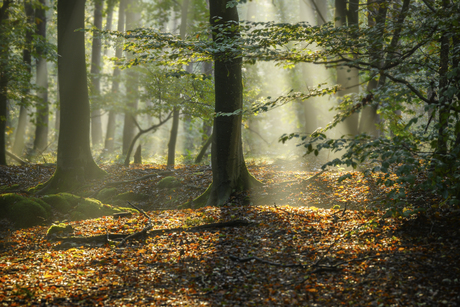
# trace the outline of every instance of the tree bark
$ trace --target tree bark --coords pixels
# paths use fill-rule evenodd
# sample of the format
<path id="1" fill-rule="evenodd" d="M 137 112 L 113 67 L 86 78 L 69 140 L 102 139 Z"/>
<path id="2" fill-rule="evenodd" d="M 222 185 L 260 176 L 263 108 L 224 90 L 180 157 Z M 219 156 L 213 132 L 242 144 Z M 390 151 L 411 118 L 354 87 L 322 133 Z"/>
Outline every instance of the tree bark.
<path id="1" fill-rule="evenodd" d="M 109 111 L 105 143 L 105 148 L 109 153 L 113 152 L 114 148 L 114 144 L 116 123 L 116 114 L 113 109 Z M 113 99 L 120 97 L 120 83 L 119 79 L 121 74 L 120 70 L 116 65 L 113 72 L 112 87 L 112 95 Z M 126 4 L 126 0 L 120 0 L 118 14 L 118 18 L 117 31 L 123 32 L 125 28 L 125 22 L 124 15 Z M 116 58 L 122 58 L 122 45 L 120 44 L 116 46 L 115 55 Z"/>
<path id="2" fill-rule="evenodd" d="M 6 123 L 8 114 L 7 103 L 8 103 L 7 90 L 9 79 L 9 74 L 6 65 L 8 61 L 9 56 L 9 52 L 8 37 L 6 37 L 6 32 L 4 29 L 7 25 L 9 17 L 9 8 L 12 1 L 8 0 L 5 0 L 0 10 L 0 78 L 0 165 L 6 165 Z"/>
<path id="3" fill-rule="evenodd" d="M 213 182 L 206 192 L 194 201 L 194 205 L 220 206 L 225 204 L 233 191 L 241 191 L 261 183 L 249 174 L 243 157 L 241 133 L 242 113 L 237 115 L 227 116 L 217 116 L 214 120 L 212 148 L 211 152 L 212 158 Z M 242 75 L 242 61 L 241 54 L 234 54 L 214 54 L 215 93 L 215 112 L 231 113 L 242 109 L 243 100 Z M 228 0 L 210 1 L 210 20 L 212 27 L 229 22 L 239 22 L 237 7 L 227 7 Z M 218 37 L 232 38 L 239 36 L 239 30 L 230 31 L 219 28 L 213 28 L 213 41 L 218 44 L 222 40 Z"/>
<path id="4" fill-rule="evenodd" d="M 21 99 L 20 109 L 17 128 L 15 135 L 13 149 L 12 147 L 12 152 L 17 155 L 21 155 L 24 148 L 26 128 L 28 119 L 27 118 L 27 108 L 26 106 L 27 102 L 25 98 Z M 31 59 L 32 37 L 32 31 L 26 31 L 25 38 L 25 47 L 23 50 L 23 61 L 26 67 L 29 81 L 31 76 Z M 24 7 L 27 19 L 27 23 L 30 25 L 34 24 L 34 10 L 32 5 L 30 1 L 24 1 Z M 28 89 L 26 94 L 30 93 Z"/>
<path id="5" fill-rule="evenodd" d="M 57 6 L 58 18 L 58 66 L 59 88 L 61 104 L 61 116 L 57 155 L 57 168 L 52 178 L 48 181 L 40 192 L 42 194 L 53 193 L 71 190 L 86 180 L 104 176 L 105 172 L 98 167 L 92 157 L 90 147 L 90 110 L 85 61 L 85 41 L 83 32 L 74 30 L 84 28 L 85 0 L 58 0 Z"/>
<path id="6" fill-rule="evenodd" d="M 177 105 L 173 109 L 173 122 L 170 133 L 170 137 L 168 145 L 168 149 L 167 166 L 175 166 L 175 159 L 176 147 L 179 125 L 179 121 L 180 109 Z M 181 8 L 181 16 L 180 33 L 181 39 L 185 39 L 187 28 L 187 20 L 188 14 L 189 0 L 183 0 Z M 191 70 L 191 64 L 187 67 L 187 71 Z"/>
<path id="7" fill-rule="evenodd" d="M 359 93 L 359 71 L 355 68 L 350 68 L 346 66 L 337 66 L 337 84 L 341 85 L 342 89 L 337 93 L 339 100 L 346 95 L 353 93 Z M 347 1 L 345 0 L 335 0 L 336 12 L 336 18 L 340 18 L 336 22 L 337 27 L 347 25 L 349 26 L 358 25 L 358 0 Z M 354 113 L 344 120 L 343 126 L 337 126 L 341 129 L 345 129 L 340 133 L 344 133 L 354 135 L 358 134 L 358 129 L 359 113 Z"/>
<path id="8" fill-rule="evenodd" d="M 38 94 L 40 101 L 37 105 L 36 116 L 36 126 L 33 150 L 43 151 L 46 149 L 48 142 L 49 107 L 48 100 L 48 78 L 47 61 L 45 58 L 45 50 L 39 49 L 37 50 L 38 56 L 36 68 L 37 78 L 36 84 L 42 89 Z M 36 9 L 37 25 L 37 34 L 44 43 L 46 40 L 46 30 L 47 26 L 45 4 L 46 6 L 46 0 L 40 0 L 40 6 Z"/>
<path id="9" fill-rule="evenodd" d="M 126 84 L 127 96 L 127 108 L 124 115 L 123 138 L 123 144 L 122 153 L 127 154 L 128 149 L 135 135 L 135 128 L 136 112 L 138 104 L 138 76 L 137 72 L 133 69 L 129 69 L 127 73 L 127 80 Z M 127 30 L 131 29 L 135 29 L 139 24 L 140 15 L 137 10 L 138 10 L 138 0 L 129 0 L 126 9 L 126 26 Z"/>
<path id="10" fill-rule="evenodd" d="M 91 104 L 92 108 L 91 117 L 91 139 L 93 147 L 100 145 L 102 142 L 102 132 L 101 111 L 98 105 L 98 101 L 100 98 L 100 70 L 101 60 L 102 44 L 100 34 L 96 32 L 93 32 L 92 45 L 91 68 Z M 102 22 L 103 0 L 96 0 L 94 8 L 94 27 L 100 31 L 102 28 Z"/>
<path id="11" fill-rule="evenodd" d="M 381 67 L 382 63 L 383 36 L 384 32 L 387 13 L 387 5 L 382 5 L 385 0 L 381 0 L 377 1 L 378 7 L 379 5 L 378 11 L 371 9 L 371 6 L 374 1 L 368 0 L 369 13 L 368 18 L 368 26 L 378 28 L 378 36 L 370 42 L 370 47 L 369 51 L 370 59 L 370 63 L 378 67 Z M 380 119 L 377 113 L 378 105 L 373 105 L 364 106 L 359 125 L 359 133 L 366 133 L 375 137 L 379 136 L 379 132 L 376 125 L 379 123 Z M 367 84 L 367 92 L 372 93 L 378 86 L 378 82 L 375 75 Z"/>
<path id="12" fill-rule="evenodd" d="M 180 110 L 178 107 L 174 107 L 173 110 L 173 121 L 170 133 L 170 136 L 168 146 L 168 152 L 167 165 L 170 166 L 174 166 L 175 164 L 175 153 L 177 138 L 178 133 L 179 121 Z"/>

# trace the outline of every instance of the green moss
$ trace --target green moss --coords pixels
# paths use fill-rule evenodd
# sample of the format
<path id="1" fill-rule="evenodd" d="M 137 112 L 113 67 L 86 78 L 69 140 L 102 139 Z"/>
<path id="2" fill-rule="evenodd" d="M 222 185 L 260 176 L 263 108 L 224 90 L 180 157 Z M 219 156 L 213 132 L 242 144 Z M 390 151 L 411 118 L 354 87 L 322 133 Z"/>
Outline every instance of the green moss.
<path id="1" fill-rule="evenodd" d="M 29 198 L 13 193 L 0 195 L 0 218 L 7 218 L 18 227 L 23 228 L 30 227 L 41 224 L 49 219 L 51 215 L 51 207 L 40 199 L 36 198 Z"/>
<path id="2" fill-rule="evenodd" d="M 18 184 L 14 184 L 10 186 L 4 185 L 6 186 L 0 186 L 0 191 L 4 192 L 7 191 L 15 190 L 19 189 L 20 185 Z"/>
<path id="3" fill-rule="evenodd" d="M 52 208 L 61 213 L 68 213 L 71 209 L 71 205 L 67 199 L 61 195 L 59 194 L 54 194 L 52 195 L 46 195 L 41 199 L 45 202 L 51 206 Z"/>
<path id="4" fill-rule="evenodd" d="M 118 194 L 116 188 L 104 188 L 97 194 L 96 198 L 102 201 L 110 198 Z"/>
<path id="5" fill-rule="evenodd" d="M 55 224 L 50 227 L 47 231 L 47 236 L 49 236 L 57 234 L 67 234 L 73 232 L 73 228 L 71 225 L 67 225 L 63 223 L 59 223 L 61 224 Z"/>
<path id="6" fill-rule="evenodd" d="M 130 192 L 126 192 L 124 193 L 119 194 L 116 196 L 116 200 L 129 201 L 140 201 L 145 200 L 149 198 L 149 196 L 145 194 Z"/>
<path id="7" fill-rule="evenodd" d="M 9 217 L 8 213 L 9 209 L 13 204 L 23 200 L 24 197 L 21 196 L 17 194 L 11 193 L 6 193 L 8 194 L 4 194 L 0 195 L 0 218 L 7 218 Z"/>
<path id="8" fill-rule="evenodd" d="M 50 213 L 39 203 L 33 199 L 22 198 L 22 200 L 16 203 L 12 204 L 8 211 L 8 216 L 10 220 L 14 222 L 17 226 L 21 228 L 25 228 L 35 226 L 41 224 L 50 218 Z"/>
<path id="9" fill-rule="evenodd" d="M 182 184 L 176 177 L 172 176 L 168 176 L 162 179 L 157 183 L 157 187 L 160 188 L 176 188 L 182 186 Z"/>
<path id="10" fill-rule="evenodd" d="M 103 206 L 101 202 L 97 200 L 88 198 L 86 198 L 77 205 L 74 209 L 76 211 L 82 213 L 85 217 L 86 218 L 94 218 L 98 217 L 103 216 Z"/>

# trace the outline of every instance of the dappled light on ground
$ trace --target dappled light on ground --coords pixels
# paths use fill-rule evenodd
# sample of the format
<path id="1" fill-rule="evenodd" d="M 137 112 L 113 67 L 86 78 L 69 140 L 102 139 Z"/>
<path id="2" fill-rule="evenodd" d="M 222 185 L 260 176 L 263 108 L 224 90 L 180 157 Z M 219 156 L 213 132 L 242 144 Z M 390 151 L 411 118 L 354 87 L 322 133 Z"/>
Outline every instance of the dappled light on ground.
<path id="1" fill-rule="evenodd" d="M 318 169 L 297 170 L 294 165 L 249 164 L 250 171 L 265 185 L 250 192 L 232 195 L 228 205 L 220 208 L 211 207 L 177 210 L 177 206 L 203 192 L 212 179 L 209 166 L 179 166 L 173 169 L 158 165 L 140 165 L 127 168 L 115 165 L 103 166 L 110 174 L 105 180 L 91 182 L 76 191 L 82 195 L 95 195 L 105 187 L 115 187 L 120 193 L 129 191 L 150 196 L 134 203 L 145 210 L 153 228 L 149 231 L 165 230 L 143 239 L 128 240 L 123 246 L 109 238 L 113 234 L 131 234 L 143 230 L 149 221 L 145 215 L 137 214 L 120 218 L 108 217 L 68 222 L 72 229 L 64 235 L 77 238 L 94 237 L 83 242 L 76 239 L 62 240 L 46 236 L 47 226 L 10 231 L 2 221 L 0 253 L 0 300 L 10 306 L 20 306 L 34 303 L 69 306 L 85 305 L 128 306 L 214 306 L 226 304 L 230 306 L 336 306 L 344 303 L 356 305 L 439 305 L 454 306 L 459 300 L 460 252 L 458 236 L 460 217 L 441 208 L 409 217 L 388 217 L 381 208 L 387 189 L 376 184 L 376 178 L 363 176 L 356 172 L 351 173 L 351 179 L 338 183 L 342 171 L 320 173 Z M 10 185 L 19 192 L 46 179 L 53 172 L 35 167 L 21 167 L 1 168 L 10 177 L 2 177 L 2 185 Z M 158 182 L 168 176 L 175 176 L 182 184 L 173 188 L 158 188 Z M 245 221 L 231 227 L 202 229 L 195 226 L 230 221 Z M 108 235 L 109 241 L 101 241 L 95 238 Z"/>

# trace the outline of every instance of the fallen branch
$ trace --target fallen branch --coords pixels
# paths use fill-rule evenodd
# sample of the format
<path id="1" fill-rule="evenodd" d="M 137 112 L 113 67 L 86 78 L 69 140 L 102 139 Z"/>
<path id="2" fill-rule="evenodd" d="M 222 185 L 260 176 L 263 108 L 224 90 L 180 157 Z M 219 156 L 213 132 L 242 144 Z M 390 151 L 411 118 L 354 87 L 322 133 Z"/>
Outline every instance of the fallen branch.
<path id="1" fill-rule="evenodd" d="M 101 235 L 86 237 L 57 237 L 52 240 L 55 241 L 68 242 L 81 243 L 109 243 L 108 239 L 111 241 L 120 241 L 125 243 L 130 240 L 140 237 L 151 237 L 160 236 L 165 234 L 181 232 L 197 232 L 209 230 L 213 229 L 217 229 L 229 227 L 234 227 L 249 226 L 253 223 L 243 220 L 232 220 L 234 221 L 212 223 L 188 228 L 182 228 L 182 227 L 170 229 L 166 229 L 150 230 L 152 231 L 145 230 L 147 227 L 140 231 L 132 234 L 109 234 L 109 233 Z"/>
<path id="2" fill-rule="evenodd" d="M 160 176 L 172 175 L 175 174 L 173 171 L 165 170 L 167 171 L 163 171 L 147 175 L 133 179 L 129 180 L 120 181 L 110 182 L 105 184 L 105 187 L 111 187 L 119 185 L 133 182 L 138 181 L 145 180 L 153 177 Z"/>
<path id="3" fill-rule="evenodd" d="M 5 150 L 6 154 L 14 160 L 18 162 L 22 165 L 28 165 L 31 163 L 29 162 L 28 162 L 18 157 L 18 156 L 11 152 L 7 150 Z"/>

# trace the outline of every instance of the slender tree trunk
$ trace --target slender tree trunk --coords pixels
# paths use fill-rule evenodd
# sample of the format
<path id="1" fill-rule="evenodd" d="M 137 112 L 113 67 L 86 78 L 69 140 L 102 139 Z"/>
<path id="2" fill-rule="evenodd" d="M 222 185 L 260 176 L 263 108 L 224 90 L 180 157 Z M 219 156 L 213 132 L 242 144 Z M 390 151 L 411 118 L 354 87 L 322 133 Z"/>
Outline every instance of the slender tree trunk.
<path id="1" fill-rule="evenodd" d="M 225 204 L 233 191 L 241 191 L 261 183 L 249 174 L 243 156 L 241 134 L 242 114 L 230 116 L 219 116 L 214 119 L 212 150 L 212 160 L 213 182 L 206 192 L 194 201 L 195 205 L 205 205 L 219 206 Z M 216 54 L 214 58 L 215 92 L 215 112 L 231 113 L 242 108 L 243 99 L 242 76 L 242 58 L 237 54 L 230 55 Z M 234 22 L 238 22 L 238 14 L 236 6 L 227 6 L 229 0 L 210 1 L 210 21 L 212 26 Z M 237 30 L 230 32 L 215 28 L 213 32 L 213 39 L 216 43 L 220 41 L 219 37 L 225 36 L 231 38 L 240 35 Z"/>
<path id="2" fill-rule="evenodd" d="M 106 25 L 105 30 L 107 31 L 111 31 L 112 29 L 113 17 L 113 13 L 116 0 L 108 0 L 107 3 L 107 8 L 106 15 L 107 13 L 106 21 Z M 104 55 L 108 55 L 108 48 L 105 47 L 104 50 Z"/>
<path id="3" fill-rule="evenodd" d="M 91 117 L 91 140 L 94 148 L 102 143 L 102 132 L 101 111 L 98 106 L 98 102 L 100 98 L 100 71 L 101 61 L 102 43 L 99 33 L 93 32 L 92 46 L 91 69 L 91 104 L 92 108 Z M 102 22 L 103 0 L 96 0 L 94 10 L 94 28 L 101 30 L 102 28 Z"/>
<path id="4" fill-rule="evenodd" d="M 22 98 L 21 100 L 19 116 L 17 129 L 15 135 L 13 148 L 12 149 L 13 153 L 20 156 L 23 152 L 25 140 L 25 136 L 28 118 L 27 113 L 27 108 L 26 106 L 27 102 L 25 98 Z M 23 51 L 23 61 L 27 68 L 27 71 L 29 75 L 29 82 L 31 75 L 31 63 L 32 31 L 26 31 L 25 40 L 25 47 Z M 32 5 L 29 1 L 25 1 L 24 6 L 28 24 L 30 25 L 34 24 L 34 10 Z M 25 93 L 28 94 L 29 90 Z"/>
<path id="5" fill-rule="evenodd" d="M 440 41 L 440 55 L 439 74 L 440 78 L 439 83 L 439 118 L 438 137 L 437 152 L 442 155 L 447 153 L 447 148 L 448 136 L 446 130 L 448 123 L 450 115 L 450 104 L 451 100 L 446 93 L 448 85 L 448 78 L 447 74 L 449 66 L 449 59 L 450 39 L 449 35 L 446 30 L 442 35 Z M 442 0 L 442 6 L 444 10 L 448 9 L 451 0 Z M 440 158 L 443 160 L 446 158 L 441 156 Z"/>
<path id="6" fill-rule="evenodd" d="M 37 50 L 38 56 L 36 68 L 37 79 L 36 83 L 41 89 L 37 96 L 41 101 L 37 104 L 36 117 L 36 126 L 33 150 L 44 151 L 48 143 L 49 108 L 48 99 L 48 76 L 47 61 L 44 54 L 46 50 L 39 49 Z M 46 41 L 46 30 L 47 26 L 45 5 L 46 7 L 46 0 L 40 0 L 40 5 L 36 10 L 37 34 L 41 39 L 42 41 Z"/>
<path id="7" fill-rule="evenodd" d="M 105 148 L 109 153 L 113 152 L 114 148 L 114 144 L 116 123 L 116 113 L 112 108 L 109 112 L 108 117 L 107 129 L 105 143 Z M 121 73 L 120 69 L 116 65 L 113 72 L 112 91 L 112 96 L 114 100 L 120 97 L 120 80 L 119 80 Z M 118 13 L 118 20 L 117 31 L 123 32 L 125 27 L 125 21 L 124 16 L 126 4 L 126 0 L 120 0 L 119 8 Z M 122 56 L 122 45 L 120 44 L 116 46 L 115 57 L 120 59 Z"/>
<path id="8" fill-rule="evenodd" d="M 134 69 L 130 69 L 127 73 L 127 80 L 126 84 L 127 96 L 127 109 L 124 115 L 123 138 L 123 146 L 122 150 L 123 154 L 127 154 L 129 146 L 135 135 L 136 125 L 135 127 L 136 112 L 138 104 L 138 74 Z M 129 0 L 126 10 L 126 29 L 132 29 L 136 28 L 139 24 L 140 15 L 138 11 L 138 0 Z"/>
<path id="9" fill-rule="evenodd" d="M 57 167 L 53 176 L 47 183 L 41 192 L 43 194 L 71 190 L 80 185 L 86 180 L 104 176 L 105 172 L 98 167 L 92 158 L 90 146 L 90 110 L 85 59 L 85 41 L 83 32 L 74 30 L 84 28 L 85 0 L 58 0 L 57 6 L 58 18 L 58 67 L 59 87 L 61 103 L 61 117 L 57 156 Z"/>
<path id="10" fill-rule="evenodd" d="M 387 5 L 382 5 L 385 0 L 377 0 L 378 10 L 371 8 L 373 2 L 375 1 L 369 0 L 367 3 L 369 8 L 368 23 L 368 27 L 374 27 L 379 30 L 378 37 L 370 42 L 370 48 L 369 52 L 370 56 L 370 62 L 377 67 L 381 67 L 382 63 L 383 33 L 384 35 L 385 24 L 387 13 Z M 359 133 L 366 133 L 375 137 L 379 136 L 379 132 L 376 125 L 379 123 L 380 119 L 377 113 L 378 105 L 373 104 L 363 107 L 359 128 Z M 372 93 L 378 86 L 378 82 L 375 75 L 367 84 L 367 92 Z"/>
<path id="11" fill-rule="evenodd" d="M 341 84 L 342 88 L 337 94 L 339 98 L 352 93 L 359 93 L 359 71 L 355 68 L 350 68 L 346 66 L 337 66 L 337 84 Z M 345 0 L 335 0 L 336 12 L 336 18 L 340 18 L 336 22 L 336 27 L 347 25 L 349 26 L 358 25 L 358 0 L 347 1 Z M 347 130 L 340 132 L 354 135 L 358 134 L 358 128 L 359 114 L 355 113 L 345 119 L 344 124 L 341 128 Z"/>
<path id="12" fill-rule="evenodd" d="M 170 166 L 174 166 L 175 164 L 175 153 L 177 138 L 178 133 L 179 121 L 180 110 L 178 107 L 174 107 L 173 110 L 173 121 L 170 133 L 170 136 L 168 146 L 168 154 L 167 165 Z"/>
<path id="13" fill-rule="evenodd" d="M 9 79 L 8 71 L 6 67 L 6 63 L 8 62 L 9 52 L 8 37 L 4 34 L 7 32 L 3 29 L 7 27 L 7 23 L 9 18 L 9 8 L 12 2 L 13 1 L 5 0 L 0 8 L 0 165 L 6 165 L 6 125 L 8 113 L 7 103 L 8 103 L 7 91 Z"/>
<path id="14" fill-rule="evenodd" d="M 178 136 L 179 122 L 180 109 L 176 106 L 173 111 L 173 122 L 170 133 L 170 137 L 168 145 L 168 149 L 167 166 L 175 166 L 175 159 L 177 136 Z M 181 39 L 185 39 L 187 28 L 187 20 L 188 14 L 189 0 L 183 0 L 181 10 L 181 16 L 180 33 Z M 191 63 L 187 69 L 191 69 Z"/>

